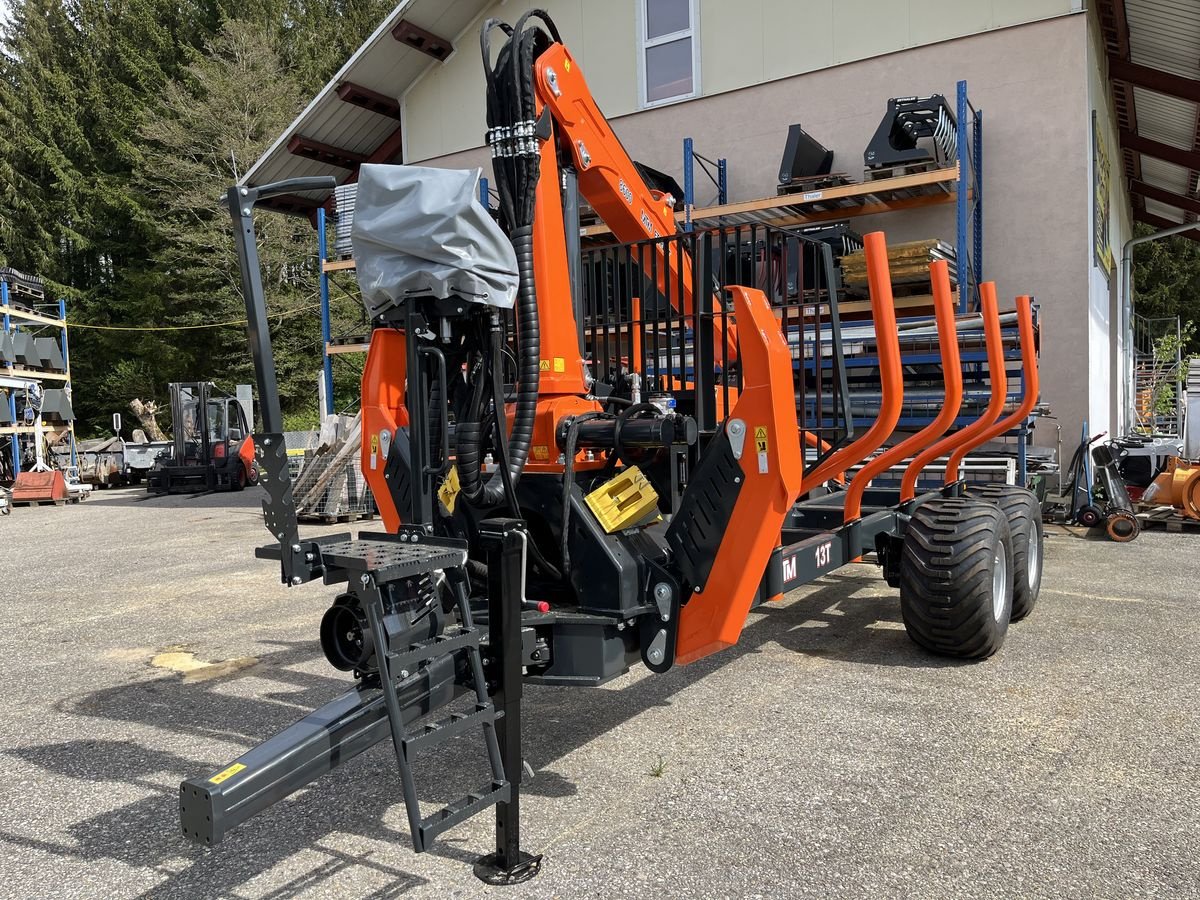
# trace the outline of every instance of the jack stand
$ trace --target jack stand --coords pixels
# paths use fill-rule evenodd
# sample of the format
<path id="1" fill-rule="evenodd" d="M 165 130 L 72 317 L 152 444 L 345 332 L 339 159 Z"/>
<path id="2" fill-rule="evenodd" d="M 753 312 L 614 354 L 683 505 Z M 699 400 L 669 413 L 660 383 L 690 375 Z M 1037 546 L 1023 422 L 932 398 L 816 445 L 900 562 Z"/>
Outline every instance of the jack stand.
<path id="1" fill-rule="evenodd" d="M 504 768 L 511 786 L 510 801 L 496 804 L 496 852 L 480 858 L 472 868 L 477 878 L 491 885 L 513 885 L 530 880 L 539 873 L 542 858 L 520 850 L 519 798 L 523 769 L 521 745 L 522 648 L 521 621 L 524 594 L 527 536 L 520 521 L 513 519 L 492 519 L 481 522 L 480 535 L 488 556 L 489 646 L 494 684 L 489 683 L 494 706 L 501 715 L 497 722 L 497 734 Z"/>

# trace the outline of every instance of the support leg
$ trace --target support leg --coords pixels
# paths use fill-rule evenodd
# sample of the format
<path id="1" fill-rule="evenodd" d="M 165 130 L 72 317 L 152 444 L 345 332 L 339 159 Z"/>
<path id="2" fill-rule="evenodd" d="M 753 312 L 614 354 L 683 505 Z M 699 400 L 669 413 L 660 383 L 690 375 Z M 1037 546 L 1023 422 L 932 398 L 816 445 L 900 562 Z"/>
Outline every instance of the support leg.
<path id="1" fill-rule="evenodd" d="M 521 614 L 524 584 L 527 536 L 518 520 L 498 519 L 482 522 L 481 536 L 487 549 L 489 577 L 489 654 L 492 660 L 489 677 L 494 679 L 493 704 L 502 714 L 497 723 L 499 746 L 507 779 L 511 786 L 511 800 L 496 805 L 496 852 L 480 859 L 474 866 L 475 876 L 490 884 L 504 885 L 521 883 L 534 877 L 540 870 L 541 858 L 520 850 L 519 809 L 523 762 L 521 750 L 521 705 L 522 683 L 521 642 Z"/>

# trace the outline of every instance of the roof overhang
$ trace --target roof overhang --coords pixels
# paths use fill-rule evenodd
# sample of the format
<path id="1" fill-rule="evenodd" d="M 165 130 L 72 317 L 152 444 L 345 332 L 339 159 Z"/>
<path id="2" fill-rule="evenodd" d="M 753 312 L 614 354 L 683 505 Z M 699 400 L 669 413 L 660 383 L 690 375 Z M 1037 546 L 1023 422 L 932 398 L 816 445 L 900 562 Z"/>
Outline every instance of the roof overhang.
<path id="1" fill-rule="evenodd" d="M 402 157 L 404 140 L 401 117 L 401 97 L 428 69 L 443 64 L 455 51 L 466 30 L 489 5 L 488 0 L 401 0 L 375 31 L 247 172 L 242 182 L 255 187 L 290 178 L 333 175 L 340 184 L 356 181 L 360 164 L 395 162 Z M 316 191 L 273 197 L 261 205 L 287 213 L 310 215 L 331 199 L 328 191 Z"/>
<path id="2" fill-rule="evenodd" d="M 1108 54 L 1108 74 L 1115 100 L 1124 168 L 1129 181 L 1134 219 L 1159 229 L 1200 220 L 1200 8 L 1193 4 L 1164 3 L 1159 0 L 1099 0 L 1096 5 Z M 1186 232 L 1191 239 L 1200 241 L 1200 232 Z"/>

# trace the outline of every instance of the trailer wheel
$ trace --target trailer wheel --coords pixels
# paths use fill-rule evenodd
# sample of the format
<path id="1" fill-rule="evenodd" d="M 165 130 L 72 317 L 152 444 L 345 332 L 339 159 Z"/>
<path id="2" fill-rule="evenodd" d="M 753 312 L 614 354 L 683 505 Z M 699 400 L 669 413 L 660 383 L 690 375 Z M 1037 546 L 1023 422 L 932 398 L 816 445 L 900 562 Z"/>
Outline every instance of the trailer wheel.
<path id="1" fill-rule="evenodd" d="M 901 560 L 900 579 L 901 612 L 906 629 L 913 642 L 939 655 L 981 660 L 995 653 L 1003 643 L 1012 614 L 1012 544 L 1007 519 L 995 505 L 977 500 L 952 498 L 933 500 L 916 507 L 907 526 Z"/>
<path id="2" fill-rule="evenodd" d="M 1104 514 L 1099 508 L 1093 505 L 1086 505 L 1080 509 L 1077 515 L 1077 523 L 1083 526 L 1090 528 L 1098 526 L 1104 522 Z"/>
<path id="3" fill-rule="evenodd" d="M 968 494 L 973 498 L 993 503 L 1004 513 L 1009 524 L 1013 555 L 1013 596 L 1011 621 L 1020 621 L 1031 613 L 1039 595 L 1043 563 L 1043 532 L 1040 503 L 1032 492 L 1018 486 L 1002 484 L 987 484 L 972 488 Z"/>

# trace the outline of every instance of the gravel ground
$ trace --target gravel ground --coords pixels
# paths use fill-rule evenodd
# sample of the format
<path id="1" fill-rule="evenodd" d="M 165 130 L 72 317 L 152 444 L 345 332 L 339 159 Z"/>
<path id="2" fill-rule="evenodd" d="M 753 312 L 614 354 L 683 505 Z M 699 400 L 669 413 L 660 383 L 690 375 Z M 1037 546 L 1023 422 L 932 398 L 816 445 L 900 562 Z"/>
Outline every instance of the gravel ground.
<path id="1" fill-rule="evenodd" d="M 492 840 L 487 815 L 453 830 L 426 855 L 412 854 L 390 746 L 383 744 L 243 826 L 215 850 L 199 850 L 176 835 L 178 781 L 214 770 L 346 688 L 347 679 L 324 664 L 314 637 L 331 590 L 314 586 L 288 591 L 276 583 L 275 564 L 254 560 L 250 547 L 266 540 L 255 494 L 143 501 L 138 491 L 105 493 L 73 507 L 21 509 L 0 520 L 0 588 L 7 625 L 0 634 L 0 701 L 7 713 L 0 728 L 0 897 L 337 897 L 858 897 L 1175 897 L 1200 895 L 1200 793 L 1198 681 L 1200 534 L 1149 533 L 1119 546 L 1059 530 L 1048 536 L 1043 596 L 1032 618 L 1012 628 L 1003 652 L 981 664 L 955 664 L 921 653 L 904 634 L 895 597 L 870 565 L 850 566 L 753 617 L 736 649 L 660 677 L 636 671 L 602 689 L 527 688 L 525 752 L 537 775 L 525 788 L 523 828 L 526 848 L 546 855 L 542 875 L 521 888 L 488 889 L 473 878 L 469 864 Z M 452 776 L 458 754 L 424 779 L 423 799 L 445 800 L 465 792 Z M 179 674 L 209 661 L 225 667 Z"/>

